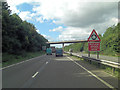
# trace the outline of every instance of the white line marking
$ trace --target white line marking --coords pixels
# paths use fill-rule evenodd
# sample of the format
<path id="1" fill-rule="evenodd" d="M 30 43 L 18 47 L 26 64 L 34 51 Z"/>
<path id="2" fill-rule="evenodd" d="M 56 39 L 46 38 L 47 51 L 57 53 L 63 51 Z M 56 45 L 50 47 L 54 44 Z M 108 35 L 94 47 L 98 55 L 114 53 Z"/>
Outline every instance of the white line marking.
<path id="1" fill-rule="evenodd" d="M 18 63 L 14 64 L 1 68 L 0 69 L 1 70 L 14 66 L 22 63 L 30 61 L 36 59 L 34 58 L 39 58 L 40 56 L 33 58 L 23 61 L 22 61 Z M 42 56 L 44 56 L 43 54 Z"/>
<path id="2" fill-rule="evenodd" d="M 69 57 L 66 58 L 68 58 L 76 64 L 82 68 L 93 76 L 99 80 L 103 83 L 110 88 L 114 88 L 114 87 L 103 80 L 90 71 L 85 68 L 81 65 Z"/>
<path id="3" fill-rule="evenodd" d="M 0 69 L 0 70 L 11 67 L 22 63 L 33 60 L 32 59 L 24 61 L 14 64 L 1 68 Z"/>
<path id="4" fill-rule="evenodd" d="M 45 63 L 48 64 L 48 62 Z"/>
<path id="5" fill-rule="evenodd" d="M 33 78 L 40 72 L 36 72 L 32 77 Z"/>

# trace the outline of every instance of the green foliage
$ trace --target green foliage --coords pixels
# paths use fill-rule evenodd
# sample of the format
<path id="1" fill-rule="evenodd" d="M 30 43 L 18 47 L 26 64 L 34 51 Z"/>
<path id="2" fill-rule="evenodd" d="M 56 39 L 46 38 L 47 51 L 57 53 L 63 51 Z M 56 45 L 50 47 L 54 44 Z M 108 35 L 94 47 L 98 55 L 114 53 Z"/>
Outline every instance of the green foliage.
<path id="1" fill-rule="evenodd" d="M 120 24 L 116 25 L 118 26 L 109 27 L 104 34 L 101 42 L 101 52 L 108 55 L 110 54 L 111 55 L 118 55 L 120 52 L 119 48 L 120 48 L 119 44 L 120 42 L 120 38 L 118 37 L 120 33 L 120 29 L 118 29 L 118 28 Z"/>
<path id="2" fill-rule="evenodd" d="M 113 26 L 109 27 L 103 35 L 103 37 L 100 33 L 99 36 L 101 40 L 100 44 L 101 43 L 100 51 L 101 49 L 100 54 L 108 55 L 119 56 L 120 56 L 119 54 L 120 52 L 120 23 L 119 23 L 115 26 Z M 74 52 L 79 52 L 79 51 L 83 46 L 83 50 L 86 52 L 88 52 L 88 43 L 86 43 L 82 45 L 82 43 L 78 43 L 76 44 L 72 44 L 68 46 L 65 47 L 66 52 L 67 51 L 71 48 L 72 48 Z M 94 53 L 96 52 L 92 52 L 90 53 Z"/>
<path id="3" fill-rule="evenodd" d="M 11 10 L 9 8 L 8 4 L 5 2 L 3 2 L 2 5 L 2 49 L 3 53 L 7 53 L 17 55 L 21 55 L 25 53 L 26 52 L 32 52 L 41 51 L 42 46 L 45 45 L 47 46 L 46 42 L 49 41 L 42 36 L 43 35 L 38 34 L 34 25 L 30 23 L 26 22 L 28 21 L 24 21 L 16 14 L 11 14 Z"/>
<path id="4" fill-rule="evenodd" d="M 86 43 L 76 43 L 74 44 L 70 44 L 69 46 L 65 46 L 64 50 L 67 51 L 69 51 L 70 48 L 74 49 L 73 50 L 73 52 L 82 52 L 84 49 L 84 44 Z"/>
<path id="5" fill-rule="evenodd" d="M 2 65 L 3 67 L 13 64 L 23 61 L 30 59 L 35 57 L 40 56 L 46 53 L 42 51 L 38 51 L 40 52 L 28 52 L 23 54 L 25 55 L 15 55 L 7 53 L 3 53 L 3 58 L 2 58 L 4 63 L 2 63 Z"/>

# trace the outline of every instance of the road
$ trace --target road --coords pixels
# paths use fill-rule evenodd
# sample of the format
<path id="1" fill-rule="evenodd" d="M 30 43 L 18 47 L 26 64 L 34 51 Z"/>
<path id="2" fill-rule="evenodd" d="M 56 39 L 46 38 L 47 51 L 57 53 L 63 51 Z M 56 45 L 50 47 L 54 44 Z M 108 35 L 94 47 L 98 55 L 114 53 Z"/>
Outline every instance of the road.
<path id="1" fill-rule="evenodd" d="M 83 63 L 82 61 L 79 61 L 72 57 L 65 55 L 62 57 L 55 57 L 55 55 L 44 55 L 32 59 L 22 63 L 6 68 L 2 70 L 3 84 L 3 88 L 105 88 L 118 87 L 118 82 L 117 78 L 113 77 L 99 69 L 92 66 L 87 63 Z"/>

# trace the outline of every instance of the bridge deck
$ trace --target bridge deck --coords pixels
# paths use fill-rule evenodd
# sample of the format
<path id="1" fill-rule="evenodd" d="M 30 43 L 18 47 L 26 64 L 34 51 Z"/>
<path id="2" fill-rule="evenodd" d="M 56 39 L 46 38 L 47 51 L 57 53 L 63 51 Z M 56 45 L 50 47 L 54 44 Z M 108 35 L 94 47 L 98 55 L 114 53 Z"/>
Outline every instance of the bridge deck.
<path id="1" fill-rule="evenodd" d="M 70 43 L 80 43 L 89 42 L 86 40 L 76 40 L 72 41 L 67 41 L 55 42 L 46 42 L 49 44 L 57 44 Z"/>

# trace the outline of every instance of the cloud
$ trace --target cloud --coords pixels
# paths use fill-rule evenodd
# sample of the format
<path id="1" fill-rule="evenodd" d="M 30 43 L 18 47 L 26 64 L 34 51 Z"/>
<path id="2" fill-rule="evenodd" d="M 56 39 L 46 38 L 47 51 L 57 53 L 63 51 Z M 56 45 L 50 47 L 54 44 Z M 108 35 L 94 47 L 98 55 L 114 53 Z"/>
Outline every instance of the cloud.
<path id="1" fill-rule="evenodd" d="M 118 12 L 117 7 L 118 9 L 117 4 L 119 3 L 111 2 L 82 2 L 79 0 L 73 1 L 75 0 L 66 0 L 62 1 L 64 0 L 59 1 L 53 0 L 47 1 L 49 0 L 43 0 L 45 1 L 40 1 L 40 6 L 32 8 L 34 9 L 32 10 L 38 12 L 36 13 L 42 15 L 44 18 L 48 20 L 52 19 L 56 19 L 58 20 L 53 22 L 55 23 L 55 22 L 59 24 L 60 23 L 61 23 L 67 26 L 80 27 L 84 27 L 89 26 L 93 24 L 100 23 L 102 23 L 109 20 L 111 17 L 117 15 L 117 10 Z M 96 0 L 91 0 L 94 1 Z"/>
<path id="2" fill-rule="evenodd" d="M 19 14 L 18 14 L 22 20 L 34 20 L 35 15 L 36 17 L 35 13 L 32 13 L 28 11 L 21 11 L 23 12 L 19 12 Z"/>
<path id="3" fill-rule="evenodd" d="M 56 31 L 60 31 L 61 33 L 58 38 L 60 39 L 58 40 L 72 40 L 83 39 L 87 39 L 87 38 L 93 29 L 95 29 L 99 34 L 103 34 L 107 28 L 115 24 L 117 24 L 118 20 L 118 2 L 119 0 L 80 0 L 19 0 L 15 1 L 11 0 L 7 0 L 8 2 L 8 3 L 13 11 L 19 13 L 20 17 L 24 20 L 29 20 L 34 18 L 35 20 L 41 22 L 39 23 L 43 23 L 45 21 L 53 20 L 53 22 L 51 22 L 59 25 L 60 24 L 61 24 L 67 27 L 65 28 L 62 27 L 62 26 L 52 29 L 48 30 L 51 32 L 51 31 L 55 32 Z M 28 3 L 34 5 L 32 11 L 33 9 L 34 13 L 26 12 L 20 12 L 20 11 L 16 9 L 16 6 L 21 4 L 23 3 Z M 49 36 L 47 36 L 43 35 L 46 37 L 50 40 L 55 40 Z"/>
<path id="4" fill-rule="evenodd" d="M 19 13 L 19 10 L 16 9 L 16 6 L 21 4 L 24 3 L 34 4 L 37 3 L 37 6 L 34 6 L 33 9 L 33 11 L 37 12 L 34 14 L 38 15 L 42 15 L 43 16 L 35 19 L 39 21 L 42 23 L 43 23 L 45 19 L 47 20 L 54 19 L 52 20 L 56 19 L 57 20 L 52 23 L 60 24 L 61 23 L 67 26 L 80 27 L 85 27 L 89 26 L 93 24 L 100 23 L 102 23 L 109 20 L 111 17 L 117 15 L 117 5 L 119 4 L 114 1 L 120 1 L 118 0 L 109 0 L 109 2 L 106 0 L 83 0 L 85 1 L 77 0 L 59 0 L 61 1 L 55 0 L 18 0 L 20 1 L 7 0 L 13 11 Z"/>
<path id="5" fill-rule="evenodd" d="M 45 22 L 44 21 L 44 19 L 41 15 L 41 17 L 34 17 L 37 19 L 35 20 L 41 23 Z"/>
<path id="6" fill-rule="evenodd" d="M 53 41 L 54 39 L 50 36 L 44 34 L 40 34 L 42 35 L 47 39 L 49 40 L 47 41 Z"/>
<path id="7" fill-rule="evenodd" d="M 64 31 L 61 31 L 61 33 L 59 36 L 59 40 L 72 40 L 83 39 L 87 39 L 87 38 L 93 29 L 95 29 L 99 34 L 103 34 L 107 28 L 117 23 L 118 22 L 117 17 L 118 19 L 118 5 L 117 0 L 116 1 L 115 3 L 114 0 L 110 0 L 108 3 L 106 0 L 86 0 L 83 2 L 82 2 L 79 0 L 69 0 L 59 1 L 53 0 L 49 1 L 45 0 L 43 2 L 42 0 L 39 7 L 32 8 L 34 9 L 32 10 L 37 12 L 35 13 L 42 15 L 44 19 L 49 20 L 53 19 L 53 23 L 58 24 L 62 24 L 66 26 L 68 28 L 64 28 Z M 59 31 L 59 29 L 57 28 L 53 29 L 48 31 Z M 92 1 L 94 2 L 91 2 Z"/>
<path id="8" fill-rule="evenodd" d="M 16 8 L 16 6 L 21 4 L 25 2 L 25 0 L 7 0 L 8 6 L 9 4 L 11 11 L 12 9 L 12 13 L 17 13 L 17 15 L 20 11 Z"/>
<path id="9" fill-rule="evenodd" d="M 95 29 L 98 34 L 103 34 L 108 27 L 109 29 L 109 27 L 117 24 L 118 20 L 118 19 L 114 17 L 110 19 L 110 20 L 103 23 L 91 25 L 91 26 L 83 28 L 81 27 L 70 27 L 72 26 L 63 29 L 65 30 L 60 33 L 62 34 L 60 34 L 58 39 L 61 41 L 74 40 L 87 40 L 89 36 L 93 29 Z"/>
<path id="10" fill-rule="evenodd" d="M 40 30 L 36 30 L 39 34 L 40 34 Z"/>
<path id="11" fill-rule="evenodd" d="M 78 7 L 78 11 L 71 10 L 65 13 L 65 17 L 62 17 L 64 18 L 60 21 L 65 22 L 63 23 L 67 26 L 80 27 L 87 27 L 91 25 L 96 24 L 103 23 L 107 21 L 112 17 L 114 16 L 117 17 L 117 3 L 109 2 L 98 2 L 100 3 L 96 2 L 92 2 L 86 3 L 87 2 L 83 3 L 82 2 L 82 6 Z"/>
<path id="12" fill-rule="evenodd" d="M 12 10 L 12 13 L 17 13 L 17 15 L 20 11 L 15 7 L 18 5 L 25 3 L 32 4 L 33 5 L 37 5 L 38 4 L 39 0 L 6 0 L 8 4 L 9 5 L 11 10 Z M 36 3 L 37 3 L 37 4 L 36 4 Z"/>
<path id="13" fill-rule="evenodd" d="M 52 32 L 59 31 L 59 32 L 63 31 L 63 27 L 61 26 L 58 27 L 51 30 L 50 28 L 49 32 L 51 32 L 54 31 Z"/>
<path id="14" fill-rule="evenodd" d="M 69 27 L 65 28 L 65 29 L 61 34 L 60 36 L 59 34 L 59 40 L 65 41 L 70 40 L 82 40 L 86 39 L 86 37 L 90 34 L 90 31 L 88 30 L 87 30 L 83 28 Z M 89 31 L 88 33 L 87 31 L 88 31 Z"/>
<path id="15" fill-rule="evenodd" d="M 28 20 L 32 19 L 30 16 L 30 12 L 28 11 L 23 11 L 25 12 L 20 12 L 19 15 L 22 20 Z"/>

